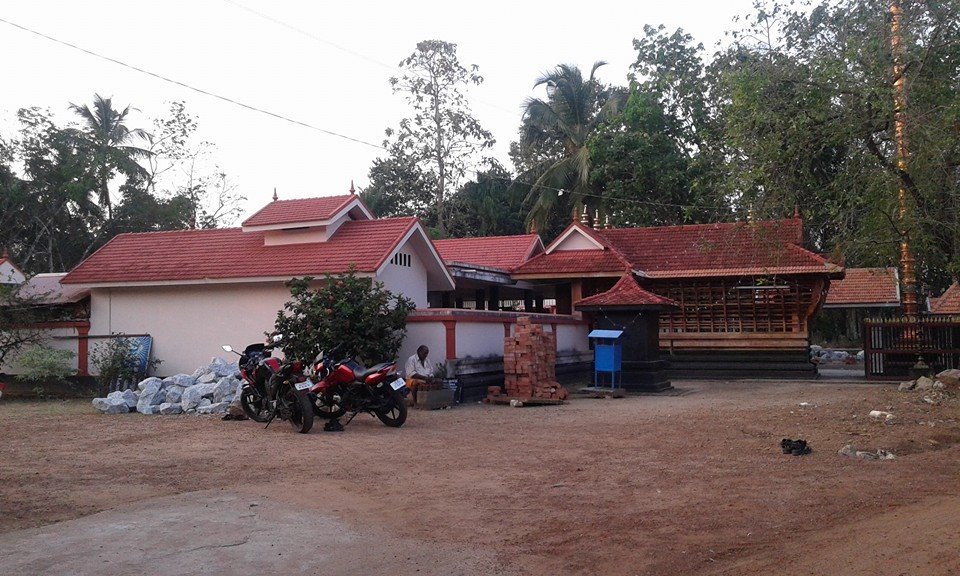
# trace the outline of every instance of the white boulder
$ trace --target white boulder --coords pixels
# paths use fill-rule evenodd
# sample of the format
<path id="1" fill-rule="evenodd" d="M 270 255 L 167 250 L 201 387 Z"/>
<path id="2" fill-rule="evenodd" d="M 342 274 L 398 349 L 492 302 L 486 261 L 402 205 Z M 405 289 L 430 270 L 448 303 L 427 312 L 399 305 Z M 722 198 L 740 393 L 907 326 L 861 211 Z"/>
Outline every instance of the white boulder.
<path id="1" fill-rule="evenodd" d="M 205 396 L 212 396 L 216 385 L 212 383 L 200 383 L 185 389 L 182 394 L 180 402 L 184 410 L 187 410 L 198 407 Z"/>
<path id="2" fill-rule="evenodd" d="M 182 405 L 175 403 L 165 402 L 159 406 L 158 411 L 160 414 L 165 415 L 181 414 L 183 411 Z"/>

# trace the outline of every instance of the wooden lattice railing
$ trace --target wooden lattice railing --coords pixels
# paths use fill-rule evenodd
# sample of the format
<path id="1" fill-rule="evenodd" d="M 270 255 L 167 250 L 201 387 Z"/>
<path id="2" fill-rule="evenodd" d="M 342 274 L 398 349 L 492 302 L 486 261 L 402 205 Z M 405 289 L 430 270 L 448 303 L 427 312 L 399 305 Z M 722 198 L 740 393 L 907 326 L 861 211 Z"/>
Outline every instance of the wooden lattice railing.
<path id="1" fill-rule="evenodd" d="M 960 316 L 950 315 L 922 315 L 914 318 L 904 317 L 876 319 L 865 319 L 863 325 L 865 374 L 868 379 L 899 379 L 909 377 L 914 366 L 921 360 L 935 371 L 960 367 Z"/>

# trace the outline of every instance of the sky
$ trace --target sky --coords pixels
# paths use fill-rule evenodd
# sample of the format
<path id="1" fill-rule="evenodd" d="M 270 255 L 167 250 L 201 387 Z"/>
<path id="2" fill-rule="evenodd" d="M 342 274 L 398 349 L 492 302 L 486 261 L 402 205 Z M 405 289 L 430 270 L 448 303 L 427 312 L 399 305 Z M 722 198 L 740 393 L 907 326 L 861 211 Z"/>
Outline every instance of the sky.
<path id="1" fill-rule="evenodd" d="M 410 111 L 401 94 L 392 94 L 389 78 L 401 74 L 397 64 L 415 50 L 417 42 L 430 38 L 456 43 L 461 64 L 477 64 L 485 82 L 467 92 L 474 114 L 496 139 L 493 155 L 510 168 L 507 152 L 520 124 L 523 100 L 544 95 L 532 89 L 536 78 L 560 63 L 574 64 L 587 72 L 597 59 L 609 62 L 597 74 L 605 83 L 626 85 L 630 65 L 637 59 L 632 40 L 643 35 L 644 24 L 682 28 L 712 52 L 735 17 L 749 12 L 753 0 L 685 1 L 503 2 L 495 0 L 471 4 L 445 1 L 372 2 L 364 0 L 338 3 L 285 0 L 86 0 L 79 2 L 40 0 L 0 0 L 0 18 L 77 47 L 71 48 L 0 21 L 0 53 L 3 63 L 0 96 L 0 136 L 10 137 L 17 131 L 16 111 L 24 106 L 49 109 L 62 124 L 74 120 L 68 104 L 91 104 L 94 93 L 113 98 L 114 107 L 133 106 L 128 126 L 150 129 L 152 119 L 166 115 L 171 101 L 185 101 L 187 111 L 198 118 L 198 138 L 214 143 L 210 158 L 244 197 L 245 217 L 269 202 L 275 188 L 280 199 L 346 194 L 352 181 L 362 190 L 374 159 L 386 153 L 379 147 L 386 128 L 396 126 Z M 177 82 L 311 126 L 307 127 L 225 101 L 91 55 L 81 48 Z"/>

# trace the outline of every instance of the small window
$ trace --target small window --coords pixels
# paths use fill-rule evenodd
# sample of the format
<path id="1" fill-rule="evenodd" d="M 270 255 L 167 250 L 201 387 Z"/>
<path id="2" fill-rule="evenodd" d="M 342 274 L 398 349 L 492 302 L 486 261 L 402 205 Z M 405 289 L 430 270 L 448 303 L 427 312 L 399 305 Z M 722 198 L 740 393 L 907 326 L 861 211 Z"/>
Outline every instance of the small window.
<path id="1" fill-rule="evenodd" d="M 391 258 L 390 263 L 400 266 L 408 267 L 412 267 L 412 255 L 400 252 L 399 252 Z"/>

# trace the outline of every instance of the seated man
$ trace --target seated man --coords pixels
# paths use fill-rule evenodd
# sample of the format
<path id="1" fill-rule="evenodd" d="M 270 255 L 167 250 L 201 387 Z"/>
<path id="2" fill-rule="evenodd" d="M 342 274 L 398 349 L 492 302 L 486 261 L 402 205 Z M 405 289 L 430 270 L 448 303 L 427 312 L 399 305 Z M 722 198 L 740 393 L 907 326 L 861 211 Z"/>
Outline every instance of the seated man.
<path id="1" fill-rule="evenodd" d="M 406 385 L 411 391 L 411 395 L 414 403 L 416 403 L 417 395 L 417 391 L 422 388 L 429 389 L 435 385 L 437 379 L 433 378 L 433 370 L 432 365 L 428 357 L 429 349 L 425 344 L 418 347 L 416 354 L 408 358 L 405 367 Z"/>

